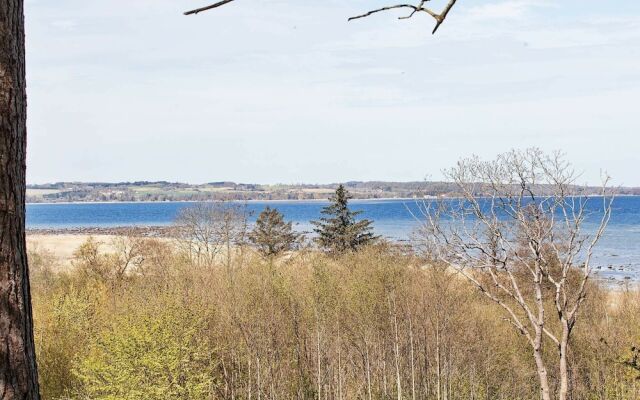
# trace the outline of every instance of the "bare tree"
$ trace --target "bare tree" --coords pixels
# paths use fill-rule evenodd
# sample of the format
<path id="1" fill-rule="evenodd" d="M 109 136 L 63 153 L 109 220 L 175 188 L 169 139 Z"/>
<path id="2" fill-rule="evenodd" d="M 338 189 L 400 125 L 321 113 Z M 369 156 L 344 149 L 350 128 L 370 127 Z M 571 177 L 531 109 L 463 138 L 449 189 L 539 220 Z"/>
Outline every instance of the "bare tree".
<path id="1" fill-rule="evenodd" d="M 602 197 L 591 199 L 583 194 L 583 187 L 575 184 L 578 176 L 560 153 L 548 156 L 536 148 L 523 151 L 514 151 L 498 156 L 495 161 L 485 162 L 475 157 L 460 161 L 457 166 L 445 172 L 447 178 L 456 183 L 460 199 L 425 204 L 423 211 L 427 220 L 424 233 L 433 257 L 455 269 L 472 283 L 488 298 L 504 309 L 508 321 L 525 337 L 531 348 L 539 379 L 542 399 L 567 399 L 570 391 L 568 356 L 570 340 L 581 305 L 587 296 L 594 248 L 603 234 L 610 217 L 613 198 L 607 188 L 609 177 L 603 177 Z M 557 353 L 555 369 L 559 378 L 559 388 L 555 394 L 551 392 L 548 374 L 551 363 L 542 356 L 545 342 L 553 343 Z M 584 228 L 585 222 L 594 225 L 589 233 Z"/>
<path id="2" fill-rule="evenodd" d="M 365 13 L 352 17 L 348 18 L 348 21 L 367 17 L 380 12 L 401 9 L 409 10 L 409 14 L 399 17 L 399 19 L 407 19 L 412 17 L 418 13 L 426 13 L 435 19 L 436 24 L 432 32 L 434 35 L 445 19 L 457 0 L 450 0 L 440 13 L 436 12 L 425 5 L 430 0 L 422 0 L 414 4 L 399 4 L 391 5 L 376 9 L 371 10 Z M 222 0 L 215 3 L 202 7 L 185 12 L 184 15 L 191 15 L 223 6 L 234 1 L 235 0 Z"/>
<path id="3" fill-rule="evenodd" d="M 0 3 L 0 398 L 5 399 L 39 399 L 39 393 L 33 334 L 33 326 L 25 234 L 25 209 L 26 117 L 25 41 L 24 28 L 23 0 L 5 0 Z"/>
<path id="4" fill-rule="evenodd" d="M 127 233 L 129 234 L 116 236 L 111 239 L 111 245 L 114 251 L 109 258 L 109 262 L 111 266 L 113 277 L 116 283 L 119 284 L 131 273 L 139 273 L 144 263 L 144 257 L 143 250 L 147 239 L 136 235 L 132 232 Z"/>
<path id="5" fill-rule="evenodd" d="M 219 227 L 218 233 L 222 240 L 225 246 L 226 266 L 230 280 L 233 281 L 233 267 L 232 263 L 233 257 L 233 252 L 238 249 L 242 252 L 248 240 L 248 221 L 249 213 L 245 204 L 241 204 L 229 202 L 230 203 L 220 203 L 222 211 L 221 216 L 222 216 Z"/>
<path id="6" fill-rule="evenodd" d="M 213 203 L 199 203 L 181 210 L 175 222 L 175 234 L 179 246 L 192 262 L 198 265 L 213 265 L 226 249 L 227 266 L 230 267 L 230 260 L 232 247 L 245 243 L 247 231 L 247 212 L 244 206 L 236 204 L 221 202 Z"/>
<path id="7" fill-rule="evenodd" d="M 223 241 L 219 234 L 221 215 L 220 208 L 214 203 L 199 203 L 191 207 L 186 208 L 180 211 L 174 223 L 175 229 L 174 237 L 175 235 L 179 247 L 189 259 L 192 262 L 198 265 L 203 265 L 212 264 L 223 248 Z"/>

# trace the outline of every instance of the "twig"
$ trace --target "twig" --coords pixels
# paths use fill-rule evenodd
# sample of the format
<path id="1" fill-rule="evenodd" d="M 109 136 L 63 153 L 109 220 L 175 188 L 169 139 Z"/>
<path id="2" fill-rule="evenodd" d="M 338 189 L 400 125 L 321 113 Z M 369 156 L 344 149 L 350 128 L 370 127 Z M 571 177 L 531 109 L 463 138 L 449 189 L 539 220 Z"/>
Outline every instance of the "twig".
<path id="1" fill-rule="evenodd" d="M 235 0 L 222 0 L 218 2 L 210 5 L 189 11 L 185 12 L 184 15 L 188 15 L 197 14 L 200 12 L 205 11 L 212 9 L 217 8 L 233 1 Z"/>
<path id="2" fill-rule="evenodd" d="M 436 24 L 432 32 L 433 35 L 444 21 L 452 7 L 454 6 L 457 0 L 450 0 L 441 13 L 437 13 L 423 6 L 428 0 L 421 0 L 418 5 L 404 4 L 392 5 L 369 11 L 363 14 L 348 18 L 348 21 L 367 17 L 379 12 L 403 8 L 407 8 L 412 10 L 409 15 L 398 17 L 398 19 L 409 19 L 419 12 L 423 12 L 428 14 L 436 20 Z M 190 15 L 195 14 L 222 6 L 235 0 L 222 0 L 210 5 L 185 12 L 184 15 Z"/>
<path id="3" fill-rule="evenodd" d="M 429 0 L 422 0 L 418 5 L 406 4 L 401 4 L 383 7 L 366 12 L 366 13 L 349 18 L 348 21 L 367 17 L 379 12 L 393 10 L 393 9 L 408 8 L 413 11 L 408 15 L 399 17 L 398 19 L 408 19 L 414 16 L 415 13 L 422 12 L 427 13 L 437 21 L 432 33 L 433 35 L 436 32 L 445 19 L 451 9 L 455 4 L 457 0 L 450 0 L 449 2 L 440 14 L 436 13 L 428 8 L 424 7 L 424 3 Z"/>
<path id="4" fill-rule="evenodd" d="M 367 17 L 371 15 L 379 12 L 402 8 L 409 8 L 414 11 L 409 15 L 412 16 L 415 12 L 421 11 L 421 7 L 408 4 L 400 4 L 398 5 L 388 6 L 373 10 L 367 12 L 363 14 L 348 18 L 348 21 L 350 21 L 361 18 Z M 407 17 L 400 17 L 403 18 L 409 18 Z"/>

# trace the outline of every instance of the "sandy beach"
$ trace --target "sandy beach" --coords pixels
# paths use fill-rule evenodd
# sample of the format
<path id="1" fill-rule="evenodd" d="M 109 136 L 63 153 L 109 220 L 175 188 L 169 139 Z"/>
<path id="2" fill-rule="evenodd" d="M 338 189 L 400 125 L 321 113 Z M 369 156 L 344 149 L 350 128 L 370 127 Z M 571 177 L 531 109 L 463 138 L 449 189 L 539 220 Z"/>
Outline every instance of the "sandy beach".
<path id="1" fill-rule="evenodd" d="M 73 253 L 91 236 L 103 245 L 105 250 L 109 250 L 113 235 L 90 235 L 68 234 L 27 234 L 27 248 L 32 251 L 43 251 L 54 255 L 59 266 L 64 269 L 65 268 L 71 267 L 71 262 L 73 258 Z"/>

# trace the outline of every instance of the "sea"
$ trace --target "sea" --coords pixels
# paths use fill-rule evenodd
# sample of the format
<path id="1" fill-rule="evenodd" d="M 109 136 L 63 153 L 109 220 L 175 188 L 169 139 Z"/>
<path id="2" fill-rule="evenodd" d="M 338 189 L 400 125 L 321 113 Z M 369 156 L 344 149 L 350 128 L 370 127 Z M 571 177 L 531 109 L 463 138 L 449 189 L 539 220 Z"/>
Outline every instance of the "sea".
<path id="1" fill-rule="evenodd" d="M 190 202 L 115 202 L 113 203 L 39 203 L 27 204 L 26 221 L 27 229 L 59 229 L 70 228 L 138 226 L 164 226 L 172 224 L 180 210 L 195 204 Z M 640 281 L 640 196 L 619 197 L 614 200 L 612 214 L 606 231 L 595 251 L 593 261 L 596 275 L 602 279 L 623 283 Z M 349 203 L 353 209 L 362 211 L 360 217 L 372 220 L 375 232 L 391 240 L 406 242 L 413 240 L 415 231 L 424 222 L 419 211 L 425 200 L 388 199 L 390 200 L 353 200 Z M 249 201 L 245 203 L 252 222 L 266 206 L 278 209 L 288 221 L 292 221 L 296 230 L 307 233 L 312 231 L 311 221 L 321 217 L 320 211 L 328 203 L 324 201 Z M 598 226 L 596 212 L 593 217 L 588 217 L 584 224 L 585 233 L 593 233 Z M 593 198 L 588 200 L 594 209 L 602 205 L 602 199 Z"/>

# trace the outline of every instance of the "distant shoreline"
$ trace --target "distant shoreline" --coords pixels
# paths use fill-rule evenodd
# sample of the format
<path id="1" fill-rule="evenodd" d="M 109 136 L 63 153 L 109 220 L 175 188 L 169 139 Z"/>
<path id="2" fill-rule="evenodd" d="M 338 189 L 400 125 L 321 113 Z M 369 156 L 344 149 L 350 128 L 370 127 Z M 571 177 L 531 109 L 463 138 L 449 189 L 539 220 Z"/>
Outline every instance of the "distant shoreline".
<path id="1" fill-rule="evenodd" d="M 224 181 L 199 184 L 159 181 L 155 182 L 145 181 L 131 182 L 104 183 L 96 182 L 61 182 L 39 185 L 26 185 L 26 200 L 28 204 L 47 204 L 114 203 L 151 203 L 162 202 L 237 201 L 241 202 L 264 201 L 285 202 L 294 201 L 324 201 L 334 193 L 339 184 L 249 184 Z M 410 200 L 428 198 L 456 198 L 461 194 L 458 186 L 454 182 L 426 181 L 392 182 L 388 181 L 350 181 L 343 184 L 356 201 Z M 602 187 L 576 185 L 577 192 L 589 196 L 602 194 Z M 640 196 L 640 187 L 619 187 L 614 190 L 622 196 L 633 195 Z M 481 186 L 477 187 L 477 194 L 490 193 L 487 187 Z M 545 185 L 537 185 L 542 195 L 547 192 Z"/>
<path id="2" fill-rule="evenodd" d="M 27 205 L 70 205 L 93 204 L 146 204 L 169 203 L 214 203 L 218 202 L 253 203 L 317 203 L 328 202 L 328 199 L 254 199 L 241 200 L 234 199 L 230 200 L 151 200 L 129 201 L 121 201 L 117 200 L 109 201 L 71 201 L 49 202 L 26 202 Z M 460 196 L 448 196 L 438 197 L 434 196 L 432 197 L 417 198 L 397 197 L 365 198 L 361 198 L 353 197 L 351 201 L 365 202 L 386 201 L 417 201 L 426 200 L 449 199 L 453 200 L 463 198 Z M 627 197 L 640 197 L 640 195 L 632 194 L 622 194 L 613 196 L 616 198 Z M 602 195 L 592 194 L 594 195 L 576 196 L 566 196 L 569 197 L 576 197 L 595 198 L 602 197 Z M 485 196 L 480 196 L 476 198 L 482 198 Z"/>
<path id="3" fill-rule="evenodd" d="M 214 203 L 218 202 L 255 203 L 286 203 L 290 202 L 303 203 L 301 202 L 313 203 L 328 202 L 328 199 L 275 199 L 267 200 L 259 199 L 237 200 L 178 200 L 156 201 L 152 200 L 134 201 L 120 201 L 116 200 L 112 201 L 80 201 L 40 202 L 27 202 L 26 205 L 61 205 L 98 204 L 146 204 L 169 203 Z M 384 198 L 352 198 L 351 201 L 361 201 L 363 202 L 403 200 L 408 201 L 433 200 L 437 198 L 414 198 L 392 197 L 386 197 Z M 446 197 L 446 199 L 455 199 L 458 197 Z"/>

